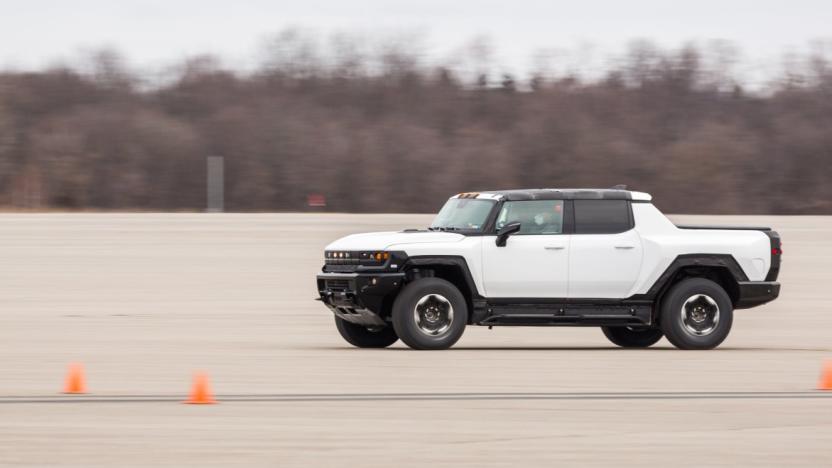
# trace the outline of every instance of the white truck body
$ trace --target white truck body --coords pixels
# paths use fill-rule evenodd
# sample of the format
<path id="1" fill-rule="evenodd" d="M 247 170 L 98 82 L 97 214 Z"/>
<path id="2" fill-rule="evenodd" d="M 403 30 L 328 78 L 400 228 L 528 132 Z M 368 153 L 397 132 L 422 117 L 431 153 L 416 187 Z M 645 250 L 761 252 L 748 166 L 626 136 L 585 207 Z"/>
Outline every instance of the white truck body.
<path id="1" fill-rule="evenodd" d="M 469 325 L 600 325 L 616 344 L 632 338 L 625 329 L 657 330 L 664 310 L 684 292 L 691 296 L 680 308 L 694 336 L 707 326 L 689 321 L 700 318 L 709 306 L 713 328 L 730 326 L 728 309 L 747 308 L 767 303 L 779 296 L 780 236 L 769 228 L 697 227 L 676 226 L 652 204 L 647 193 L 600 189 L 534 189 L 460 194 L 450 198 L 429 229 L 347 235 L 325 248 L 325 266 L 318 280 L 321 299 L 342 321 L 372 327 L 386 327 L 395 316 L 395 299 L 413 283 L 425 278 L 441 278 L 464 295 Z M 668 339 L 680 346 L 710 346 L 724 338 L 705 340 L 704 333 L 688 343 L 678 330 L 668 329 Z M 427 294 L 425 298 L 445 296 Z M 720 309 L 723 319 L 719 326 Z"/>
<path id="2" fill-rule="evenodd" d="M 561 234 L 530 236 L 515 236 L 508 241 L 510 248 L 499 248 L 494 245 L 495 235 L 471 236 L 450 232 L 381 232 L 349 235 L 326 245 L 326 251 L 357 251 L 361 250 L 404 251 L 408 256 L 457 255 L 465 259 L 478 290 L 483 292 L 485 297 L 594 298 L 624 298 L 647 292 L 677 256 L 688 254 L 724 254 L 733 256 L 750 281 L 763 281 L 771 265 L 771 251 L 769 237 L 761 230 L 679 229 L 651 203 L 633 203 L 634 227 L 627 232 L 612 234 Z"/>

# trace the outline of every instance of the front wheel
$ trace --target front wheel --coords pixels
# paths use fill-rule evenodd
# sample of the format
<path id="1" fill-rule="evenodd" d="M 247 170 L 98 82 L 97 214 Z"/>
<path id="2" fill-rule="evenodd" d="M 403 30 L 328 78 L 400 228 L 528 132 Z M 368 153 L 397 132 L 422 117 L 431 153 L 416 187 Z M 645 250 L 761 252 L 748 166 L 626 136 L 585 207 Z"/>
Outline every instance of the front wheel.
<path id="1" fill-rule="evenodd" d="M 452 346 L 461 337 L 467 322 L 468 311 L 465 299 L 458 289 L 451 283 L 439 278 L 430 277 L 416 280 L 405 287 L 398 296 L 393 304 L 392 319 L 393 327 L 400 338 L 411 348 L 425 350 L 446 349 Z"/>
<path id="2" fill-rule="evenodd" d="M 341 336 L 349 343 L 355 347 L 364 348 L 385 348 L 395 343 L 398 339 L 398 337 L 393 329 L 389 326 L 373 329 L 369 329 L 360 325 L 354 324 L 335 316 L 336 327 Z"/>
<path id="3" fill-rule="evenodd" d="M 713 349 L 724 341 L 731 329 L 733 317 L 733 305 L 729 296 L 719 284 L 705 278 L 690 278 L 682 281 L 672 287 L 663 300 L 661 306 L 661 327 L 668 340 L 676 347 L 682 349 Z"/>
<path id="4" fill-rule="evenodd" d="M 664 333 L 659 329 L 649 328 L 645 329 L 641 329 L 626 327 L 606 327 L 601 327 L 604 334 L 611 342 L 621 347 L 628 348 L 645 348 L 651 346 L 660 340 Z"/>

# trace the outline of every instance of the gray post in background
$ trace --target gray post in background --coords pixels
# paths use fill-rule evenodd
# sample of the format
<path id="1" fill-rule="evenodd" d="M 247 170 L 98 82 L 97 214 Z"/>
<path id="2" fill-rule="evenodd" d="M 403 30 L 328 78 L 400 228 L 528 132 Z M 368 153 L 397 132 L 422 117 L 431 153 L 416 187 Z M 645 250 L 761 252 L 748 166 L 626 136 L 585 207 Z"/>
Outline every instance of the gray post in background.
<path id="1" fill-rule="evenodd" d="M 224 158 L 221 156 L 209 156 L 207 159 L 207 212 L 223 212 L 224 208 Z"/>

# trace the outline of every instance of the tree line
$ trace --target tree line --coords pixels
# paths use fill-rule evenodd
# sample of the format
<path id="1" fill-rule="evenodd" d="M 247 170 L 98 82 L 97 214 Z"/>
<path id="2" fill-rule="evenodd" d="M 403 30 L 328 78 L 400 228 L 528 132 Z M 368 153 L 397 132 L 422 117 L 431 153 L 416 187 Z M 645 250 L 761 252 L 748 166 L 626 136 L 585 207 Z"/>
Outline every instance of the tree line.
<path id="1" fill-rule="evenodd" d="M 323 58 L 291 36 L 274 45 L 272 57 L 255 70 L 234 71 L 207 57 L 185 60 L 166 79 L 149 84 L 112 53 L 102 52 L 89 69 L 67 66 L 27 72 L 0 71 L 0 208 L 17 209 L 180 211 L 205 209 L 207 156 L 225 157 L 225 208 L 230 211 L 434 212 L 447 196 L 464 191 L 533 187 L 609 187 L 620 184 L 651 193 L 662 210 L 678 213 L 832 214 L 832 69 L 823 55 L 808 53 L 765 85 L 749 91 L 728 65 L 713 67 L 710 52 L 691 46 L 668 50 L 642 43 L 596 76 L 538 71 L 523 77 L 492 72 L 496 67 L 462 69 L 427 63 L 405 46 L 367 56 L 341 45 Z M 326 197 L 326 208 L 308 206 L 310 193 Z"/>

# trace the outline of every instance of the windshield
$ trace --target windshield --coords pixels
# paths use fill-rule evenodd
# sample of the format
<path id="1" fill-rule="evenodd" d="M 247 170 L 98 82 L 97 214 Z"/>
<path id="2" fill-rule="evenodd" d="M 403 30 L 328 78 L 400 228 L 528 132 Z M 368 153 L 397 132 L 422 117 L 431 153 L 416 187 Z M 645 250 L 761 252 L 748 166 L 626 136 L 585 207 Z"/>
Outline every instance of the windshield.
<path id="1" fill-rule="evenodd" d="M 430 229 L 435 230 L 482 230 L 483 227 L 495 203 L 493 200 L 469 199 L 453 198 L 447 201 L 434 220 Z"/>

